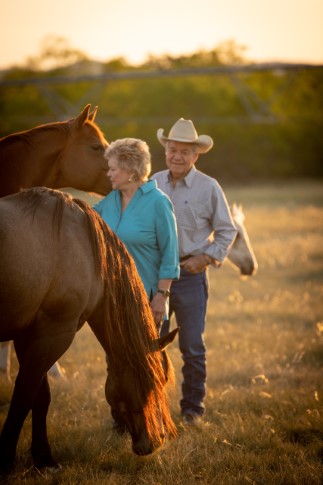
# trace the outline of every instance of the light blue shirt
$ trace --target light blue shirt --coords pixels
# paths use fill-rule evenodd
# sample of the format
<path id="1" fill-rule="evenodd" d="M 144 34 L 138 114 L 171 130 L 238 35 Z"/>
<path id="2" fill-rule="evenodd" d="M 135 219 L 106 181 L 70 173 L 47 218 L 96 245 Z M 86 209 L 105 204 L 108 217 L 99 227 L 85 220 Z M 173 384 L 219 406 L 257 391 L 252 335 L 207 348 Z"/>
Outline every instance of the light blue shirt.
<path id="1" fill-rule="evenodd" d="M 207 254 L 213 259 L 222 262 L 228 253 L 233 243 L 237 233 L 224 192 L 216 180 L 197 170 L 194 165 L 184 179 L 176 182 L 175 188 L 172 184 L 169 169 L 159 172 L 152 176 L 160 189 L 170 197 L 174 208 L 177 223 L 180 258 L 189 255 Z"/>
<path id="2" fill-rule="evenodd" d="M 158 189 L 155 181 L 151 180 L 139 187 L 124 211 L 122 211 L 121 200 L 121 194 L 119 190 L 114 190 L 93 207 L 101 216 L 108 225 L 124 243 L 135 261 L 138 272 L 142 280 L 148 296 L 156 293 L 159 279 L 179 279 L 179 265 L 177 231 L 175 217 L 172 204 L 168 196 Z"/>

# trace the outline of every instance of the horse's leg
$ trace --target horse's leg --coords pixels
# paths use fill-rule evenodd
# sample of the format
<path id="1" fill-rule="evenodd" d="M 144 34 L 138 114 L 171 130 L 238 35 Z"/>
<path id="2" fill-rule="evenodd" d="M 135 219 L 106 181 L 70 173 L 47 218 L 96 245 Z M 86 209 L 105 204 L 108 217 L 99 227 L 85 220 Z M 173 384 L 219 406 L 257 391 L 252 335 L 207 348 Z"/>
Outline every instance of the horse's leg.
<path id="1" fill-rule="evenodd" d="M 32 402 L 34 398 L 34 394 L 37 393 L 37 389 L 42 377 L 41 375 L 38 379 L 38 372 L 36 371 L 33 377 L 33 382 L 26 377 L 28 377 L 24 368 L 21 366 L 17 376 L 13 393 L 7 417 L 1 432 L 0 439 L 0 471 L 6 471 L 11 469 L 14 463 L 16 448 L 20 432 L 24 422 L 32 406 Z M 37 375 L 37 383 L 36 392 L 34 389 L 36 382 L 36 373 Z"/>
<path id="2" fill-rule="evenodd" d="M 11 359 L 11 342 L 9 341 L 7 342 L 2 342 L 0 345 L 0 373 L 4 375 L 5 375 L 9 382 L 11 379 L 10 375 L 10 371 L 11 365 L 10 367 Z"/>
<path id="3" fill-rule="evenodd" d="M 32 407 L 32 438 L 31 451 L 34 463 L 37 468 L 50 467 L 56 467 L 59 465 L 52 457 L 47 435 L 46 418 L 51 400 L 50 389 L 46 372 L 45 371 Z M 15 349 L 19 362 L 23 362 L 23 359 L 25 351 L 25 342 L 21 341 L 15 341 Z"/>
<path id="4" fill-rule="evenodd" d="M 32 409 L 33 424 L 32 449 L 33 458 L 37 461 L 37 467 L 57 466 L 52 458 L 47 438 L 46 423 L 47 412 L 50 400 L 50 394 L 46 375 L 47 371 L 67 349 L 74 338 L 76 325 L 74 326 L 61 337 L 49 334 L 46 339 L 50 346 L 45 346 L 44 337 L 37 338 L 35 334 L 31 337 L 25 334 L 22 339 L 15 339 L 15 347 L 20 366 L 15 385 L 8 414 L 0 436 L 0 469 L 7 470 L 13 466 L 18 438 L 24 422 L 30 410 Z"/>
<path id="5" fill-rule="evenodd" d="M 37 468 L 52 467 L 58 467 L 57 462 L 52 458 L 51 451 L 47 436 L 46 418 L 50 402 L 50 391 L 48 383 L 47 374 L 45 373 L 40 385 L 32 410 L 32 438 L 31 451 L 34 463 Z M 13 406 L 9 408 L 15 421 L 15 428 L 10 427 L 10 416 L 8 416 L 1 434 L 0 443 L 0 468 L 7 470 L 11 468 L 14 461 L 16 446 L 22 426 L 29 412 L 27 405 L 23 411 L 20 407 L 19 411 Z M 12 399 L 12 402 L 16 402 L 15 394 Z M 5 451 L 1 446 L 5 443 Z M 25 399 L 25 395 L 21 398 Z M 17 396 L 20 394 L 17 391 Z"/>
<path id="6" fill-rule="evenodd" d="M 7 417 L 0 436 L 0 468 L 5 471 L 11 468 L 13 465 L 16 452 L 16 448 L 20 432 L 24 422 L 35 400 L 43 378 L 46 372 L 40 370 L 40 366 L 38 367 L 36 362 L 28 361 L 27 356 L 29 343 L 27 338 L 15 341 L 16 354 L 20 365 Z"/>
<path id="7" fill-rule="evenodd" d="M 55 468 L 59 467 L 58 463 L 54 460 L 52 456 L 47 434 L 47 414 L 51 400 L 50 389 L 46 372 L 41 383 L 41 385 L 32 408 L 32 440 L 31 451 L 34 463 L 37 468 L 42 468 L 46 467 Z M 73 330 L 69 336 L 65 335 L 64 339 L 59 339 L 59 336 L 53 336 L 50 340 L 51 344 L 56 350 L 55 355 L 58 351 L 60 356 L 65 352 L 73 340 L 75 333 Z M 54 355 L 52 355 L 51 360 L 52 365 L 48 371 L 50 374 L 51 369 L 56 368 L 61 369 Z M 55 363 L 53 364 L 53 359 Z M 62 374 L 64 378 L 66 377 Z"/>
<path id="8" fill-rule="evenodd" d="M 48 441 L 46 420 L 49 407 L 51 401 L 50 388 L 48 382 L 47 374 L 45 374 L 43 379 L 34 404 L 32 408 L 32 437 L 31 452 L 35 466 L 38 468 L 51 467 L 58 467 L 58 463 L 52 457 L 50 446 Z"/>
<path id="9" fill-rule="evenodd" d="M 19 374 L 18 374 L 15 387 L 8 414 L 0 436 L 0 471 L 7 471 L 12 468 L 14 462 L 18 438 L 25 419 L 29 411 L 28 407 L 22 402 L 23 396 L 18 392 L 19 388 Z"/>
<path id="10" fill-rule="evenodd" d="M 10 370 L 11 372 L 11 350 L 12 348 L 11 341 L 6 342 L 2 342 L 0 345 L 0 375 L 3 373 L 6 377 L 8 381 L 11 381 Z M 62 368 L 57 361 L 48 371 L 49 375 L 53 377 L 65 379 L 65 376 Z"/>

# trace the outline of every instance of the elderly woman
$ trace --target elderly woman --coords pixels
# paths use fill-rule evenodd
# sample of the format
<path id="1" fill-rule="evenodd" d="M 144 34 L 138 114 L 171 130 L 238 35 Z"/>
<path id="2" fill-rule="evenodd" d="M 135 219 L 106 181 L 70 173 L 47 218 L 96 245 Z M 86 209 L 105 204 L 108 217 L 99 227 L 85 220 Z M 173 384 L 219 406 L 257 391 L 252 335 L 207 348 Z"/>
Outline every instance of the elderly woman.
<path id="1" fill-rule="evenodd" d="M 105 151 L 105 157 L 108 161 L 108 176 L 110 177 L 113 191 L 93 207 L 124 243 L 133 258 L 147 293 L 157 327 L 168 312 L 168 299 L 172 280 L 179 278 L 178 246 L 176 224 L 172 203 L 168 196 L 158 189 L 155 181 L 148 180 L 151 170 L 151 157 L 148 145 L 142 140 L 131 138 L 126 138 L 113 141 Z"/>

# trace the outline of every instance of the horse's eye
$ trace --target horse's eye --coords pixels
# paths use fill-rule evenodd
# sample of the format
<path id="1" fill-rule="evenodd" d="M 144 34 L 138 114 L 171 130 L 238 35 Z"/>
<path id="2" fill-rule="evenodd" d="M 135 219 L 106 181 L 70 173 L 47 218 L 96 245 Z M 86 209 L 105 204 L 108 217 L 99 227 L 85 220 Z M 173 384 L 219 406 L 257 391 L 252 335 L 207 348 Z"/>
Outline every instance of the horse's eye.
<path id="1" fill-rule="evenodd" d="M 98 144 L 94 145 L 91 146 L 91 147 L 94 151 L 101 152 L 103 153 L 104 151 L 104 147 L 102 145 Z"/>

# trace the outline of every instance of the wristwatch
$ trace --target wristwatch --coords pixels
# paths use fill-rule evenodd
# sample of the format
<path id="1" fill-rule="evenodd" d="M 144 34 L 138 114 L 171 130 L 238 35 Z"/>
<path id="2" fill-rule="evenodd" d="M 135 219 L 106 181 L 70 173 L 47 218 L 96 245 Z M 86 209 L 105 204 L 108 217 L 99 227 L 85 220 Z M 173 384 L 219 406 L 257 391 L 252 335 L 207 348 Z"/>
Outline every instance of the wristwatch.
<path id="1" fill-rule="evenodd" d="M 157 290 L 158 291 L 156 292 L 161 294 L 166 298 L 170 296 L 170 290 L 168 289 L 162 289 L 158 288 Z"/>

